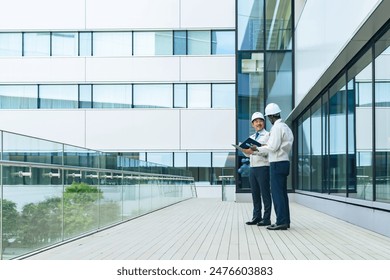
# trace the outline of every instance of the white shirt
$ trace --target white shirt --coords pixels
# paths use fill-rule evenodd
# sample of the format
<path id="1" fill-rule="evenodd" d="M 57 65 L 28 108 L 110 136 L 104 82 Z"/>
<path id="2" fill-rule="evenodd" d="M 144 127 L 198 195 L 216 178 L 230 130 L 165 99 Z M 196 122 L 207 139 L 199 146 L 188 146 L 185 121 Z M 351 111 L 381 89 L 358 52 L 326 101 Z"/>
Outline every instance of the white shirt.
<path id="1" fill-rule="evenodd" d="M 266 154 L 262 154 L 256 153 L 250 155 L 244 153 L 245 155 L 246 156 L 250 158 L 250 166 L 253 167 L 269 166 L 268 156 L 267 152 Z M 255 140 L 261 144 L 266 144 L 269 138 L 269 132 L 264 129 L 263 128 L 260 132 L 259 130 L 259 136 L 255 139 L 256 133 L 255 133 L 249 137 Z"/>
<path id="2" fill-rule="evenodd" d="M 268 153 L 269 162 L 289 161 L 289 154 L 291 150 L 294 138 L 293 134 L 290 128 L 280 119 L 277 119 L 270 130 L 268 142 L 267 141 L 266 146 L 262 146 L 257 149 L 259 154 L 263 154 L 263 155 Z"/>

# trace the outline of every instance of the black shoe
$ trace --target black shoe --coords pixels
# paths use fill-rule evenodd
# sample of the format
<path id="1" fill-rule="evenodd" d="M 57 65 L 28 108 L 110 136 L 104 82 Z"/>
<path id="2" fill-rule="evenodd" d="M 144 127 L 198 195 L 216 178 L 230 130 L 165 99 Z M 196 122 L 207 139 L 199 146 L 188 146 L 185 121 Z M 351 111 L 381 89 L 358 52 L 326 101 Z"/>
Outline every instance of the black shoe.
<path id="1" fill-rule="evenodd" d="M 287 230 L 289 226 L 288 224 L 282 224 L 280 225 L 274 224 L 271 225 L 266 228 L 269 230 Z"/>
<path id="2" fill-rule="evenodd" d="M 256 225 L 259 221 L 260 220 L 254 219 L 245 223 L 248 225 Z"/>
<path id="3" fill-rule="evenodd" d="M 267 226 L 272 224 L 270 223 L 272 222 L 263 220 L 259 222 L 258 221 L 257 226 Z"/>

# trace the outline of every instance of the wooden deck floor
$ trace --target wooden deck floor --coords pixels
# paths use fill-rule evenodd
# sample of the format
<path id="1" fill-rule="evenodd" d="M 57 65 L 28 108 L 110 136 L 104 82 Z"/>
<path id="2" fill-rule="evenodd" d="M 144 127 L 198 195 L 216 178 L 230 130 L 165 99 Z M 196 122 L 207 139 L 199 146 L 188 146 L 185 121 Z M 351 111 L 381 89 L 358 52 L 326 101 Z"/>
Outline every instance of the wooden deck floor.
<path id="1" fill-rule="evenodd" d="M 284 231 L 270 231 L 262 227 L 244 225 L 251 217 L 252 207 L 251 203 L 222 202 L 215 199 L 204 199 L 198 198 L 188 200 L 119 225 L 45 251 L 32 256 L 26 259 L 53 260 L 262 260 L 353 260 L 357 259 L 362 260 L 374 259 L 378 260 L 390 260 L 390 238 L 359 227 L 324 214 L 295 203 L 290 203 L 290 209 L 292 222 L 290 230 Z"/>

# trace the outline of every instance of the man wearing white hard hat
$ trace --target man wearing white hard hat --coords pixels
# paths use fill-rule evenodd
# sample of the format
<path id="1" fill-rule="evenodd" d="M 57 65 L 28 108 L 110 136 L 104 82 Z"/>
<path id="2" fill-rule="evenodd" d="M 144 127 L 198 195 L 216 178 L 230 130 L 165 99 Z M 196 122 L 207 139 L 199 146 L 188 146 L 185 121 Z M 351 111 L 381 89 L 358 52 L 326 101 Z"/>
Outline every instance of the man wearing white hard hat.
<path id="1" fill-rule="evenodd" d="M 278 105 L 274 103 L 269 103 L 265 109 L 265 115 L 270 121 L 273 126 L 270 131 L 270 135 L 266 145 L 256 148 L 257 152 L 260 154 L 268 154 L 268 158 L 270 163 L 270 178 L 272 198 L 276 215 L 276 223 L 266 227 L 270 230 L 287 230 L 290 226 L 290 218 L 289 203 L 287 189 L 287 177 L 289 174 L 290 165 L 289 156 L 293 143 L 294 138 L 291 130 L 282 120 L 280 116 L 281 110 Z"/>
<path id="2" fill-rule="evenodd" d="M 251 187 L 253 204 L 253 213 L 252 220 L 245 223 L 249 225 L 266 226 L 271 224 L 270 215 L 271 215 L 272 201 L 271 197 L 269 175 L 270 177 L 268 156 L 266 155 L 254 154 L 252 150 L 256 148 L 250 148 L 246 149 L 243 149 L 243 153 L 250 158 L 250 167 L 249 182 Z M 264 145 L 268 141 L 269 133 L 265 129 L 265 120 L 263 114 L 259 112 L 254 112 L 251 118 L 251 123 L 256 132 L 249 137 Z M 264 204 L 264 212 L 262 216 L 262 204 Z"/>

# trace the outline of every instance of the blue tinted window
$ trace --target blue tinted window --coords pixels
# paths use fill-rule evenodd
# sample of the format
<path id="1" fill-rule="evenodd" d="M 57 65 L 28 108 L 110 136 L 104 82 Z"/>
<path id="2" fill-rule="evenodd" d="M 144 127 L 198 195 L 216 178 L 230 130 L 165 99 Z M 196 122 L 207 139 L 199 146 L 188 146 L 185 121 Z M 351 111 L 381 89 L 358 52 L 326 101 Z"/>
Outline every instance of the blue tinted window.
<path id="1" fill-rule="evenodd" d="M 167 31 L 165 32 L 134 32 L 134 55 L 173 55 L 173 48 L 172 31 Z"/>
<path id="2" fill-rule="evenodd" d="M 131 108 L 132 104 L 132 89 L 131 85 L 93 85 L 93 108 Z"/>
<path id="3" fill-rule="evenodd" d="M 22 56 L 22 33 L 0 33 L 0 56 Z"/>
<path id="4" fill-rule="evenodd" d="M 93 56 L 131 56 L 132 52 L 132 32 L 93 32 Z"/>
<path id="5" fill-rule="evenodd" d="M 189 84 L 188 87 L 188 108 L 211 108 L 211 85 L 209 84 Z"/>
<path id="6" fill-rule="evenodd" d="M 90 32 L 80 32 L 79 35 L 79 55 L 82 56 L 91 56 L 92 48 L 92 33 Z"/>
<path id="7" fill-rule="evenodd" d="M 40 85 L 39 88 L 40 108 L 78 108 L 78 85 Z"/>
<path id="8" fill-rule="evenodd" d="M 69 32 L 65 33 L 60 33 L 54 32 L 56 33 L 52 33 L 52 55 L 55 56 L 78 56 L 78 34 Z"/>
<path id="9" fill-rule="evenodd" d="M 143 108 L 156 108 L 160 107 L 167 108 L 173 108 L 173 97 L 172 99 L 173 91 L 173 87 L 171 83 L 166 85 L 134 85 L 134 107 Z"/>
<path id="10" fill-rule="evenodd" d="M 235 32 L 233 31 L 213 31 L 212 34 L 212 54 L 235 54 Z"/>
<path id="11" fill-rule="evenodd" d="M 2 85 L 0 88 L 0 109 L 32 109 L 37 108 L 38 94 L 38 90 L 36 85 Z"/>
<path id="12" fill-rule="evenodd" d="M 42 32 L 43 33 L 24 33 L 24 56 L 50 56 L 50 34 L 51 33 L 47 32 L 46 33 Z"/>
<path id="13" fill-rule="evenodd" d="M 187 51 L 187 44 L 186 35 L 186 31 L 174 31 L 174 55 L 186 55 Z"/>
<path id="14" fill-rule="evenodd" d="M 234 109 L 235 107 L 235 84 L 213 84 L 212 87 L 212 107 L 215 108 L 225 108 Z"/>
<path id="15" fill-rule="evenodd" d="M 191 55 L 210 55 L 211 53 L 211 38 L 210 31 L 188 31 L 188 54 Z"/>
<path id="16" fill-rule="evenodd" d="M 184 84 L 175 84 L 174 87 L 174 107 L 177 108 L 186 108 L 187 104 L 187 98 L 186 89 L 186 85 Z"/>

